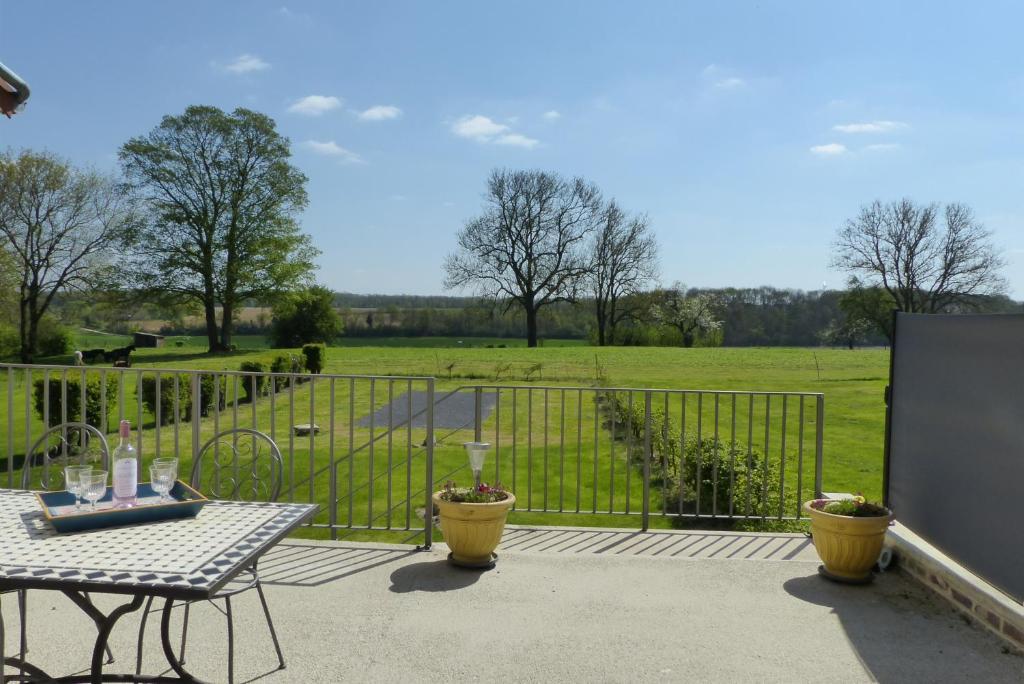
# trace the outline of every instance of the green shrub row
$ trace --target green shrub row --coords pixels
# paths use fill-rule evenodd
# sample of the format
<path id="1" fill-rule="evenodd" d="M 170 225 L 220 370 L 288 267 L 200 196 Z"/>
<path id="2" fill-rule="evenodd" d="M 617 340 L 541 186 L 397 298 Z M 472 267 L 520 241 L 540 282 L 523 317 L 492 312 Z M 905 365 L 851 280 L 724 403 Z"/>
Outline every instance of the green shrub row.
<path id="1" fill-rule="evenodd" d="M 173 374 L 160 374 L 160 423 L 164 426 L 175 421 L 175 387 Z M 179 422 L 191 421 L 192 409 L 192 389 L 190 375 L 179 373 L 177 389 L 177 418 Z M 215 375 L 203 373 L 200 377 L 200 393 L 201 397 L 200 416 L 207 417 L 214 405 L 215 395 Z M 157 378 L 153 375 L 142 378 L 142 401 L 147 410 L 156 415 Z M 219 411 L 226 407 L 226 376 L 219 376 L 219 390 L 216 397 Z"/>
<path id="2" fill-rule="evenodd" d="M 66 395 L 67 399 L 66 416 L 63 412 L 64 395 L 62 389 L 62 378 L 53 376 L 47 380 L 37 379 L 34 383 L 34 407 L 39 417 L 45 419 L 47 406 L 50 425 L 66 422 L 82 422 L 81 403 L 82 386 L 80 377 L 68 376 L 66 380 Z M 85 384 L 85 423 L 98 427 L 102 425 L 104 402 L 107 410 L 116 405 L 117 391 L 117 380 L 115 376 L 109 375 L 103 384 L 98 376 L 88 378 Z"/>
<path id="3" fill-rule="evenodd" d="M 662 497 L 662 505 L 670 511 L 681 511 L 689 515 L 775 516 L 779 511 L 780 479 L 777 465 L 757 450 L 740 443 L 713 438 L 688 436 L 684 439 L 671 417 L 666 415 L 664 409 L 654 406 L 651 412 L 651 490 Z M 645 415 L 643 403 L 634 401 L 630 406 L 627 394 L 609 392 L 600 396 L 605 415 L 604 428 L 609 429 L 614 418 L 616 437 L 630 440 L 633 448 L 629 456 L 631 465 L 642 467 L 645 432 Z"/>

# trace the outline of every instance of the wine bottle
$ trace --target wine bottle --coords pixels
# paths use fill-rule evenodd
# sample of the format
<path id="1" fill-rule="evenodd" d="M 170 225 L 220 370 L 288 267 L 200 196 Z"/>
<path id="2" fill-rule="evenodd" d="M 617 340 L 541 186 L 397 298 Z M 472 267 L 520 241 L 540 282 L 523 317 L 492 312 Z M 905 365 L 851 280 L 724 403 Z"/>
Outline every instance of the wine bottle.
<path id="1" fill-rule="evenodd" d="M 130 442 L 131 430 L 129 421 L 121 420 L 119 427 L 119 444 L 112 453 L 113 483 L 113 502 L 116 507 L 123 508 L 134 506 L 136 503 L 138 483 L 138 453 Z"/>

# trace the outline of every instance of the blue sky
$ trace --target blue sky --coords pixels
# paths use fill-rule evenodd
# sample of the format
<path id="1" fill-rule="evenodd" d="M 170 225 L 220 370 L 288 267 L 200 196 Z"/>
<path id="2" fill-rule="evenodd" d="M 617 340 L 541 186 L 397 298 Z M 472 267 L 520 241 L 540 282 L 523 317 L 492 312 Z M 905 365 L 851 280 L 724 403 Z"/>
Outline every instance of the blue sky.
<path id="1" fill-rule="evenodd" d="M 990 229 L 1007 259 L 1011 294 L 1024 299 L 1024 62 L 1019 49 L 1024 7 L 1021 3 L 865 2 L 554 2 L 18 2 L 0 0 L 0 59 L 30 83 L 34 94 L 24 114 L 0 123 L 0 146 L 47 148 L 79 163 L 114 170 L 118 145 L 192 104 L 255 108 L 274 117 L 293 144 L 294 162 L 309 176 L 310 205 L 301 222 L 323 253 L 318 279 L 339 291 L 440 294 L 443 260 L 459 227 L 479 209 L 485 176 L 493 167 L 536 168 L 585 176 L 628 209 L 648 213 L 661 243 L 661 279 L 699 286 L 780 286 L 807 289 L 842 285 L 843 276 L 827 268 L 834 232 L 863 204 L 877 198 L 967 202 Z"/>

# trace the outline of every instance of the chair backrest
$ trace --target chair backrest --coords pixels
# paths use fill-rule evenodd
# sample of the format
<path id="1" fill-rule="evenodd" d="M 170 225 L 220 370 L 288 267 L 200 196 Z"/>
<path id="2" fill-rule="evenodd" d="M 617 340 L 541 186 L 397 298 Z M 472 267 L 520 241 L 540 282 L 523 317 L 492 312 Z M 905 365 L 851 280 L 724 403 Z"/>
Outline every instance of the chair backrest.
<path id="1" fill-rule="evenodd" d="M 283 472 L 283 459 L 277 444 L 266 434 L 250 428 L 236 428 L 221 432 L 206 442 L 194 458 L 191 476 L 191 486 L 211 498 L 228 500 L 251 501 L 275 501 L 280 494 Z"/>
<path id="2" fill-rule="evenodd" d="M 64 466 L 78 464 L 82 465 L 91 464 L 102 470 L 109 470 L 109 448 L 106 438 L 98 429 L 88 424 L 77 422 L 67 422 L 50 427 L 36 440 L 26 454 L 22 469 L 22 488 L 27 489 L 39 489 L 51 491 L 64 489 Z M 32 482 L 35 473 L 37 482 Z"/>

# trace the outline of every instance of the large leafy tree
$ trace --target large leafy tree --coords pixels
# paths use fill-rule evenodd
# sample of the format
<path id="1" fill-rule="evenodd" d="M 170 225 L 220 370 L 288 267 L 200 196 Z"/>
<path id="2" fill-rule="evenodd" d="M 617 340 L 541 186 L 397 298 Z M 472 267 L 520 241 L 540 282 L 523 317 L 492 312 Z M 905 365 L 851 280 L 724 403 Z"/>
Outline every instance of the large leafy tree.
<path id="1" fill-rule="evenodd" d="M 907 198 L 888 203 L 876 202 L 866 206 L 839 231 L 832 264 L 850 273 L 851 294 L 847 299 L 847 306 L 858 310 L 891 339 L 892 331 L 888 321 L 891 309 L 914 313 L 934 313 L 959 309 L 973 309 L 987 298 L 1004 293 L 1006 284 L 1000 273 L 1003 262 L 991 241 L 991 233 L 976 220 L 970 208 L 962 204 L 917 204 Z M 888 311 L 881 311 L 888 304 Z"/>
<path id="2" fill-rule="evenodd" d="M 284 297 L 274 306 L 273 319 L 271 326 L 271 341 L 274 348 L 287 348 L 298 347 L 306 343 L 331 343 L 343 333 L 344 323 L 334 307 L 334 293 L 326 287 L 315 285 L 305 290 L 294 292 Z"/>
<path id="3" fill-rule="evenodd" d="M 599 345 L 614 344 L 617 327 L 623 321 L 637 316 L 644 308 L 644 298 L 637 296 L 657 277 L 657 243 L 649 227 L 647 216 L 630 216 L 613 200 L 604 207 L 592 246 L 591 290 L 594 301 Z"/>
<path id="4" fill-rule="evenodd" d="M 308 237 L 301 232 L 295 217 L 307 204 L 306 177 L 290 163 L 289 140 L 278 133 L 273 120 L 264 114 L 240 108 L 230 113 L 208 106 L 190 106 L 180 116 L 167 116 L 149 134 L 129 140 L 119 151 L 125 177 L 137 196 L 148 220 L 128 237 L 131 252 L 126 285 L 149 299 L 198 304 L 204 313 L 210 351 L 228 350 L 231 345 L 234 314 L 247 299 L 265 299 L 306 283 L 313 270 L 313 260 L 317 253 Z M 221 321 L 217 322 L 217 307 L 221 307 Z"/>
<path id="5" fill-rule="evenodd" d="M 19 354 L 23 362 L 30 363 L 39 351 L 40 326 L 59 293 L 95 288 L 109 264 L 115 239 L 131 224 L 131 214 L 122 189 L 110 178 L 92 171 L 76 169 L 53 154 L 24 151 L 17 155 L 0 154 L 0 239 L 5 254 L 2 262 L 14 270 L 1 280 L 15 282 L 19 325 Z"/>
<path id="6" fill-rule="evenodd" d="M 596 187 L 580 178 L 566 179 L 549 172 L 496 170 L 489 176 L 483 213 L 468 222 L 458 234 L 458 250 L 449 256 L 445 264 L 446 275 L 445 286 L 449 288 L 475 287 L 480 295 L 505 303 L 505 311 L 515 305 L 521 306 L 526 318 L 528 346 L 536 347 L 538 338 L 538 312 L 544 307 L 562 301 L 575 301 L 591 265 L 585 242 L 597 227 L 601 211 L 600 193 Z"/>

